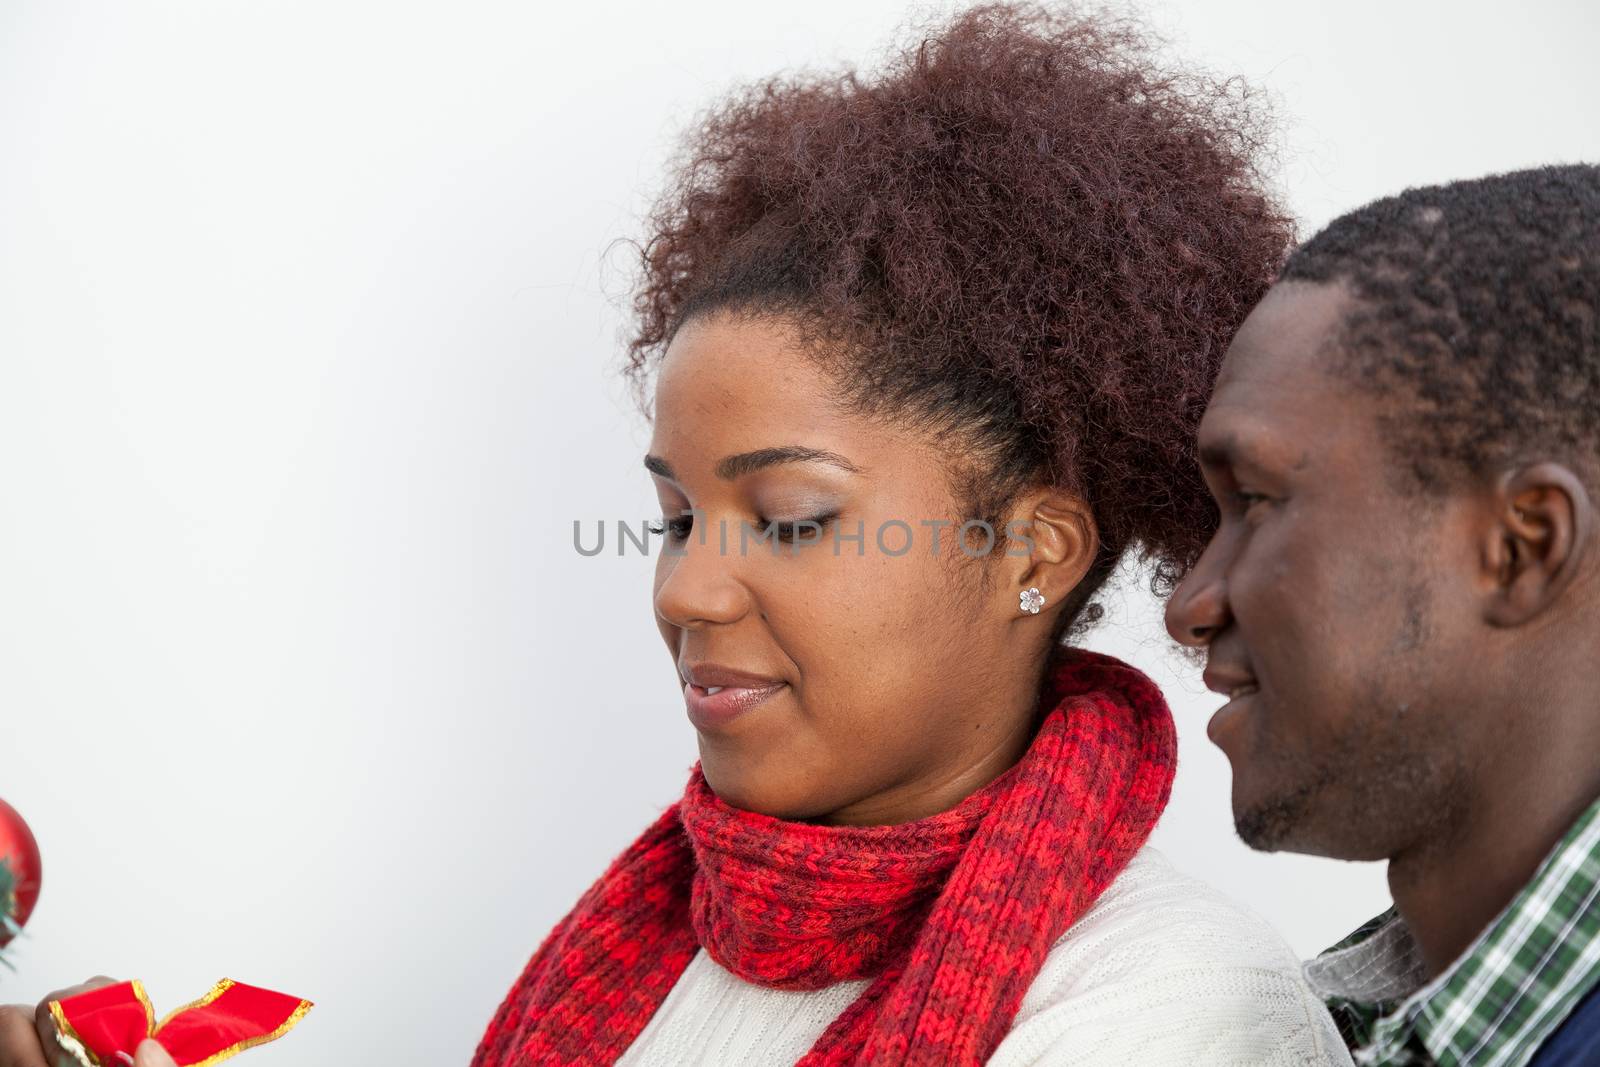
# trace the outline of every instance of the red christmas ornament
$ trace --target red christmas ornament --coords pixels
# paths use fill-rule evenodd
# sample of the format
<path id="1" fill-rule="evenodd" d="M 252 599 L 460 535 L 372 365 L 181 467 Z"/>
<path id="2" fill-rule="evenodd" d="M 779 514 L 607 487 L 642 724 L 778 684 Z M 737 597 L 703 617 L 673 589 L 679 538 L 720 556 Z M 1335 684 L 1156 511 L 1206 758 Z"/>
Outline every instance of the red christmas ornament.
<path id="1" fill-rule="evenodd" d="M 14 809 L 4 801 L 0 799 L 0 948 L 8 943 L 31 915 L 39 894 L 42 874 L 41 860 L 37 842 L 28 826 Z"/>

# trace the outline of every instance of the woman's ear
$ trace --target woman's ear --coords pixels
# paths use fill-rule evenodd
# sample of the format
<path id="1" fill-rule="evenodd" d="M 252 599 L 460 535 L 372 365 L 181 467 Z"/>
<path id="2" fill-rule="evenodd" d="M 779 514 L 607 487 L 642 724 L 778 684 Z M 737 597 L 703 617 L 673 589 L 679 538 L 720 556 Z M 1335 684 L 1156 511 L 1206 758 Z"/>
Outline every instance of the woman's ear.
<path id="1" fill-rule="evenodd" d="M 1581 480 L 1570 469 L 1558 463 L 1544 462 L 1507 473 L 1489 499 L 1494 512 L 1485 540 L 1485 566 L 1493 581 L 1484 616 L 1491 624 L 1506 627 L 1519 626 L 1552 605 L 1569 586 L 1583 563 L 1594 532 L 1594 518 L 1588 494 Z"/>
<path id="2" fill-rule="evenodd" d="M 1037 587 L 1048 603 L 1062 603 L 1082 580 L 1096 558 L 1099 547 L 1098 529 L 1090 508 L 1080 497 L 1060 490 L 1040 489 L 1024 495 L 1005 532 L 1008 539 L 1006 554 L 1012 582 L 1018 590 Z"/>

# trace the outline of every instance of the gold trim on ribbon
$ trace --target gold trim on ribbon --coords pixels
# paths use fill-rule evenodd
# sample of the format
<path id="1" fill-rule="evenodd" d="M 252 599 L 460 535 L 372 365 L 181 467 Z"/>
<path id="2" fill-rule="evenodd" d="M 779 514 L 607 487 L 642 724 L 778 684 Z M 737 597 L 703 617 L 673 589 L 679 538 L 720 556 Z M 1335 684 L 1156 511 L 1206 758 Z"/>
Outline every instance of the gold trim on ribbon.
<path id="1" fill-rule="evenodd" d="M 285 1034 L 302 1020 L 313 1004 L 309 1001 L 302 999 L 284 1022 L 272 1032 L 243 1040 L 204 1059 L 195 1063 L 190 1067 L 210 1067 L 250 1048 L 273 1041 Z"/>
<path id="2" fill-rule="evenodd" d="M 164 1018 L 149 1031 L 150 1036 L 155 1036 L 176 1016 L 191 1009 L 207 1006 L 216 1000 L 236 984 L 233 980 L 224 978 L 218 982 L 202 997 L 181 1006 L 168 1013 Z"/>
<path id="3" fill-rule="evenodd" d="M 132 991 L 144 1008 L 146 1017 L 146 1036 L 153 1033 L 155 1015 L 152 1003 L 140 979 L 132 979 L 131 983 Z"/>
<path id="4" fill-rule="evenodd" d="M 68 1020 L 59 1000 L 52 1000 L 49 1004 L 49 1011 L 57 1028 L 57 1042 L 65 1052 L 77 1059 L 85 1067 L 106 1067 L 102 1060 L 90 1049 Z"/>

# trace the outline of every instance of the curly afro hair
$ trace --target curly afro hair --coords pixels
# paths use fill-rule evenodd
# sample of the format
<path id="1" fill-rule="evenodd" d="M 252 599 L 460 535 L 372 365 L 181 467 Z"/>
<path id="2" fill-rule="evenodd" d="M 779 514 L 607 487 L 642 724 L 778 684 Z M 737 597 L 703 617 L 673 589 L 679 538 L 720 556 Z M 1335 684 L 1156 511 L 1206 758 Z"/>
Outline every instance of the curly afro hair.
<path id="1" fill-rule="evenodd" d="M 1349 283 L 1358 300 L 1340 327 L 1338 369 L 1359 386 L 1401 402 L 1379 416 L 1405 489 L 1420 489 L 1435 497 L 1496 466 L 1555 451 L 1594 480 L 1600 439 L 1600 165 L 1576 164 L 1542 167 L 1411 189 L 1366 205 L 1335 220 L 1297 250 L 1283 270 L 1283 280 Z"/>
<path id="2" fill-rule="evenodd" d="M 648 372 L 686 319 L 713 310 L 779 314 L 794 324 L 840 385 L 840 400 L 853 410 L 898 419 L 956 443 L 950 483 L 969 510 L 999 528 L 1001 510 L 1029 485 L 1051 484 L 1079 494 L 1094 510 L 1102 554 L 1063 615 L 1063 631 L 1132 545 L 1155 564 L 1157 593 L 1168 591 L 1204 547 L 1217 518 L 1193 455 L 1195 433 L 1229 339 L 1275 275 L 1293 239 L 1293 226 L 1262 178 L 1268 128 L 1248 89 L 1237 81 L 1169 70 L 1156 60 L 1148 32 L 1126 18 L 1025 4 L 987 3 L 956 15 L 888 57 L 881 71 L 778 76 L 735 91 L 700 117 L 682 144 L 668 187 L 649 216 L 625 371 L 648 418 Z"/>

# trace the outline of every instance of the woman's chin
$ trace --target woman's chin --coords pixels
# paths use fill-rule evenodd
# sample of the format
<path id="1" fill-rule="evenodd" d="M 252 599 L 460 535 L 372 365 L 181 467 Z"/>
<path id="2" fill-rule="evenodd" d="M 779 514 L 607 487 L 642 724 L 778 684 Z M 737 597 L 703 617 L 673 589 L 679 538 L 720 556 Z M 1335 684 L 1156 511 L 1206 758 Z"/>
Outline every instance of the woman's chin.
<path id="1" fill-rule="evenodd" d="M 828 803 L 809 783 L 797 780 L 792 774 L 777 774 L 762 770 L 756 762 L 722 758 L 702 752 L 702 771 L 710 788 L 720 799 L 734 808 L 788 821 L 809 821 L 832 810 Z"/>

